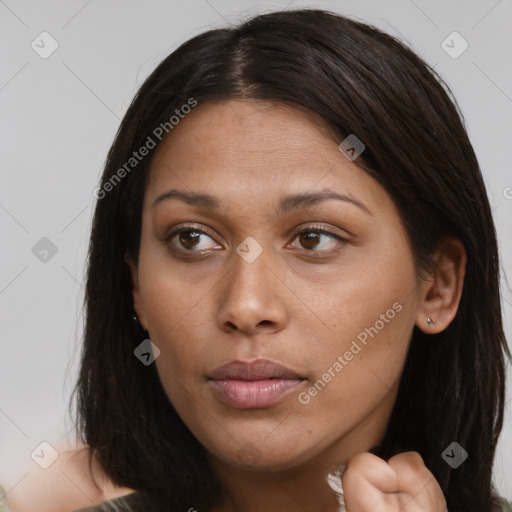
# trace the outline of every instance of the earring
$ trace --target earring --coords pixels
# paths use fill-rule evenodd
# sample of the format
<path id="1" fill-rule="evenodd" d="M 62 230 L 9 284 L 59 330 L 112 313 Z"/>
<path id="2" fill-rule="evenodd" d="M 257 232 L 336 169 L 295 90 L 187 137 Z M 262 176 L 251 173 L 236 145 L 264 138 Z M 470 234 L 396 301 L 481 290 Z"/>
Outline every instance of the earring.
<path id="1" fill-rule="evenodd" d="M 138 315 L 134 313 L 132 317 L 133 324 L 137 332 L 138 338 L 143 339 L 149 338 L 148 337 L 148 332 L 142 325 L 139 320 Z"/>
<path id="2" fill-rule="evenodd" d="M 427 318 L 427 323 L 428 325 L 435 324 L 435 322 L 432 318 L 428 317 Z"/>

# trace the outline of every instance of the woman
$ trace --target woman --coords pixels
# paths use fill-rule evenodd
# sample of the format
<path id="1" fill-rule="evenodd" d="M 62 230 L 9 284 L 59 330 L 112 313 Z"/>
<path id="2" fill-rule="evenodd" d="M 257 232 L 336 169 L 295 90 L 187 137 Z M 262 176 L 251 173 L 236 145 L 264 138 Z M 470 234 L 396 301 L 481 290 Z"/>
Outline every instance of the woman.
<path id="1" fill-rule="evenodd" d="M 374 28 L 325 11 L 301 10 L 260 15 L 234 28 L 211 30 L 186 42 L 162 62 L 142 86 L 124 118 L 109 155 L 100 185 L 89 250 L 84 348 L 77 390 L 80 432 L 92 459 L 110 483 L 133 492 L 94 510 L 285 511 L 506 511 L 507 503 L 493 493 L 491 467 L 503 419 L 505 358 L 510 356 L 503 333 L 500 307 L 497 244 L 490 208 L 479 167 L 455 103 L 441 79 L 420 58 L 394 38 Z"/>

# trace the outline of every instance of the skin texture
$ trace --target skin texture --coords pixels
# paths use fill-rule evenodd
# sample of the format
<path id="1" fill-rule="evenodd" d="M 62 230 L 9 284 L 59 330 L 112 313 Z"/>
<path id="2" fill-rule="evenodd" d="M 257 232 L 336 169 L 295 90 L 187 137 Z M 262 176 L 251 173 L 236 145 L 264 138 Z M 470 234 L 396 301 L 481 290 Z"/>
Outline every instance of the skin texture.
<path id="1" fill-rule="evenodd" d="M 397 511 L 407 502 L 407 511 L 443 511 L 445 506 L 441 490 L 417 453 L 401 454 L 386 462 L 366 452 L 381 441 L 389 420 L 414 325 L 429 333 L 441 332 L 455 316 L 462 288 L 466 255 L 460 242 L 448 239 L 434 256 L 438 268 L 424 279 L 419 277 L 399 214 L 383 187 L 340 152 L 336 139 L 318 116 L 280 105 L 251 100 L 204 103 L 195 108 L 162 142 L 153 159 L 145 193 L 138 267 L 125 255 L 132 274 L 134 307 L 144 328 L 161 352 L 155 363 L 166 393 L 184 422 L 207 450 L 226 492 L 218 511 L 308 510 L 337 511 L 336 497 L 326 483 L 326 475 L 343 463 L 349 466 L 342 479 L 348 511 Z M 217 400 L 207 376 L 217 366 L 235 359 L 250 361 L 264 357 L 290 368 L 305 379 L 297 390 L 269 408 L 239 410 Z M 349 350 L 359 334 L 375 324 L 395 303 L 401 307 L 336 375 L 306 404 L 300 402 L 298 393 L 307 391 Z M 277 203 L 287 194 L 318 192 L 326 189 L 349 196 L 361 205 L 332 199 L 285 213 L 276 212 Z M 221 203 L 218 212 L 173 198 L 162 201 L 152 208 L 155 198 L 171 189 L 212 194 Z M 251 236 L 263 251 L 249 264 L 235 249 Z M 165 240 L 172 228 L 180 226 L 192 230 Z M 345 239 L 316 232 L 319 227 Z M 427 325 L 427 317 L 435 318 L 435 324 Z M 297 232 L 307 228 L 311 231 L 299 236 Z"/>

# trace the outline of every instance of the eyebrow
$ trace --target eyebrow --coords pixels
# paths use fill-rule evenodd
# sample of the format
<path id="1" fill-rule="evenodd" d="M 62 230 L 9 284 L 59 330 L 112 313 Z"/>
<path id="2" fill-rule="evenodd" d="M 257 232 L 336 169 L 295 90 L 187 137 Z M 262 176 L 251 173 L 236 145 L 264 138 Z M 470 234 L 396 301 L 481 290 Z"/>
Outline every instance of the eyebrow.
<path id="1" fill-rule="evenodd" d="M 329 189 L 324 189 L 317 192 L 309 192 L 286 195 L 280 200 L 276 209 L 277 215 L 282 215 L 301 208 L 310 207 L 327 200 L 333 199 L 338 200 L 352 204 L 364 211 L 367 215 L 372 215 L 368 208 L 362 202 L 351 196 L 346 194 L 341 194 Z M 169 199 L 178 199 L 192 206 L 200 207 L 215 211 L 221 210 L 221 202 L 215 197 L 209 194 L 189 191 L 181 191 L 176 189 L 172 189 L 156 197 L 151 206 L 151 209 L 155 208 L 159 203 Z"/>

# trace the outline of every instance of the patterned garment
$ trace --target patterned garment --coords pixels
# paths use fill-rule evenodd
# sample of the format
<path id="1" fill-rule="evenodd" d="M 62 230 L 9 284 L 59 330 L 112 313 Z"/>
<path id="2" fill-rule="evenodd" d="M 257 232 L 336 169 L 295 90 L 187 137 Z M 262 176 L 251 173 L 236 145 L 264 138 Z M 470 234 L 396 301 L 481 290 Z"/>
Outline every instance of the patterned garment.
<path id="1" fill-rule="evenodd" d="M 328 474 L 327 481 L 332 490 L 334 491 L 337 497 L 340 507 L 338 512 L 346 512 L 342 485 L 341 478 L 346 468 L 346 465 L 341 465 L 339 468 Z"/>

